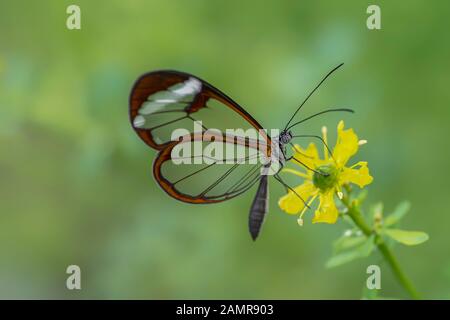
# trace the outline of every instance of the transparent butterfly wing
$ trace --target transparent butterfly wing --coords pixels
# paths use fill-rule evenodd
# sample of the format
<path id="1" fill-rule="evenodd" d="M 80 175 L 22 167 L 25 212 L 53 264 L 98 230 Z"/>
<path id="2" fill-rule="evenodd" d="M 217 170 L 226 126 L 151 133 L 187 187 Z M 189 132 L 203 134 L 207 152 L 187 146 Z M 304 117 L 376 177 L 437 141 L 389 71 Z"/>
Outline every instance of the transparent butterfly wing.
<path id="1" fill-rule="evenodd" d="M 233 100 L 206 82 L 192 75 L 175 71 L 159 71 L 145 74 L 137 80 L 130 96 L 130 120 L 135 131 L 149 146 L 160 151 L 154 163 L 153 172 L 156 180 L 167 193 L 178 200 L 194 203 L 206 203 L 223 201 L 235 197 L 250 188 L 258 180 L 262 164 L 270 152 L 270 139 L 257 121 Z M 188 155 L 190 161 L 183 161 L 175 156 L 173 151 L 181 148 L 194 149 L 194 145 L 202 144 L 202 150 L 212 144 L 202 140 L 203 134 L 221 131 L 224 139 L 217 138 L 214 142 L 218 149 L 235 148 L 236 153 L 216 155 L 214 161 L 204 156 L 200 156 L 194 152 Z M 181 135 L 174 135 L 175 132 L 184 132 L 183 136 L 192 138 L 180 142 Z"/>

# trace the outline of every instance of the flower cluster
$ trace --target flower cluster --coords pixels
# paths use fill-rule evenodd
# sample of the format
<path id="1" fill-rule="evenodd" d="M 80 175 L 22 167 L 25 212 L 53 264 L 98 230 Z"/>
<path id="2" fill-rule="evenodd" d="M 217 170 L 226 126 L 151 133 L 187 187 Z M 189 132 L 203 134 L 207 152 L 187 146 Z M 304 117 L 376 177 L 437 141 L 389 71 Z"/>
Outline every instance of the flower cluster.
<path id="1" fill-rule="evenodd" d="M 360 161 L 350 166 L 347 165 L 350 158 L 356 154 L 360 146 L 366 143 L 366 140 L 359 140 L 353 129 L 344 129 L 344 122 L 340 121 L 337 127 L 337 141 L 334 149 L 330 152 L 327 146 L 327 130 L 325 126 L 322 129 L 324 144 L 324 156 L 322 160 L 319 156 L 318 149 L 314 143 L 310 143 L 306 150 L 297 145 L 293 147 L 294 156 L 292 162 L 297 164 L 304 170 L 299 170 L 286 168 L 282 171 L 296 175 L 304 179 L 304 183 L 294 188 L 295 192 L 291 191 L 279 199 L 279 205 L 282 210 L 289 214 L 299 214 L 298 222 L 301 226 L 304 223 L 302 217 L 308 207 L 309 208 L 318 197 L 320 202 L 317 209 L 314 214 L 313 223 L 335 223 L 338 217 L 338 211 L 335 201 L 335 196 L 341 199 L 343 195 L 342 191 L 342 187 L 347 184 L 355 184 L 362 188 L 372 182 L 373 178 L 369 173 L 367 162 Z"/>

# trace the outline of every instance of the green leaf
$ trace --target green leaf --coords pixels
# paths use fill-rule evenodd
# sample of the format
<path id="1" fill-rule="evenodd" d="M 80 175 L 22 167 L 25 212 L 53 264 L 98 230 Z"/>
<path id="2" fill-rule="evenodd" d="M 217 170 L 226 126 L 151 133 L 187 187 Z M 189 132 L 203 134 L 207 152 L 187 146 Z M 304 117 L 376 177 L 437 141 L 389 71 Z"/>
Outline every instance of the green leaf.
<path id="1" fill-rule="evenodd" d="M 350 226 L 355 227 L 355 225 L 352 219 L 346 214 L 345 213 L 342 217 L 344 221 L 350 225 Z"/>
<path id="2" fill-rule="evenodd" d="M 359 192 L 359 193 L 355 198 L 360 204 L 364 202 L 366 200 L 368 193 L 367 189 L 361 189 L 363 190 Z"/>
<path id="3" fill-rule="evenodd" d="M 370 211 L 370 216 L 372 220 L 374 219 L 376 215 L 381 215 L 382 217 L 383 211 L 384 206 L 382 202 L 378 202 L 371 207 L 369 213 Z"/>
<path id="4" fill-rule="evenodd" d="M 337 253 L 354 247 L 362 244 L 367 239 L 366 237 L 361 235 L 362 236 L 344 236 L 336 240 L 333 244 L 334 252 Z"/>
<path id="5" fill-rule="evenodd" d="M 388 236 L 400 243 L 407 245 L 417 245 L 422 243 L 428 240 L 429 238 L 428 234 L 424 232 L 416 231 L 408 231 L 396 229 L 385 229 L 383 232 Z"/>
<path id="6" fill-rule="evenodd" d="M 327 268 L 331 268 L 339 266 L 352 261 L 356 259 L 365 257 L 369 256 L 375 247 L 374 240 L 375 237 L 373 235 L 368 238 L 361 244 L 355 248 L 335 255 L 333 256 L 327 261 L 326 266 Z"/>
<path id="7" fill-rule="evenodd" d="M 387 217 L 384 221 L 384 226 L 388 227 L 393 225 L 399 222 L 406 214 L 409 211 L 410 207 L 410 203 L 407 201 L 402 201 L 396 208 L 392 214 Z"/>

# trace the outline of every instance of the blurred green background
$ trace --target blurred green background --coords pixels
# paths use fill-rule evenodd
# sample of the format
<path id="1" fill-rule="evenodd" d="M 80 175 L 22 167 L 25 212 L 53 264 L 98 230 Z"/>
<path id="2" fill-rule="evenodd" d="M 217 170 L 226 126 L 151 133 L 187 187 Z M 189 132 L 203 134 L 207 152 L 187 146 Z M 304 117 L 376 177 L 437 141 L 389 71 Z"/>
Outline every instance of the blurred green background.
<path id="1" fill-rule="evenodd" d="M 428 231 L 431 239 L 422 246 L 394 248 L 405 270 L 426 298 L 450 298 L 450 246 L 448 200 L 450 185 L 448 136 L 450 53 L 449 26 L 450 3 L 419 1 L 137 1 L 21 1 L 0 1 L 0 298 L 150 298 L 359 299 L 367 277 L 366 266 L 382 262 L 378 256 L 329 270 L 323 266 L 332 252 L 331 242 L 347 228 L 343 221 L 335 225 L 311 225 L 311 213 L 301 229 L 295 217 L 284 214 L 276 205 L 284 190 L 272 180 L 270 211 L 260 238 L 254 243 L 247 232 L 247 215 L 255 189 L 241 197 L 218 205 L 196 206 L 174 201 L 158 188 L 151 175 L 151 163 L 156 154 L 134 134 L 128 119 L 128 95 L 135 78 L 146 71 L 165 68 L 183 70 L 204 78 L 234 98 L 267 128 L 279 128 L 318 80 L 340 61 L 347 64 L 327 82 L 303 109 L 303 117 L 328 107 L 353 107 L 356 115 L 327 115 L 302 127 L 303 133 L 319 133 L 321 125 L 328 125 L 333 133 L 339 118 L 369 142 L 357 157 L 368 161 L 375 182 L 369 188 L 369 202 L 383 200 L 388 211 L 405 198 L 414 206 L 401 225 L 406 229 Z M 386 266 L 382 265 L 382 295 L 407 298 Z M 82 267 L 82 291 L 70 291 L 65 288 L 66 269 L 71 263 Z M 366 28 L 367 5 L 379 4 L 382 11 L 382 30 L 372 32 Z M 81 7 L 82 30 L 66 29 L 66 6 L 75 3 Z"/>

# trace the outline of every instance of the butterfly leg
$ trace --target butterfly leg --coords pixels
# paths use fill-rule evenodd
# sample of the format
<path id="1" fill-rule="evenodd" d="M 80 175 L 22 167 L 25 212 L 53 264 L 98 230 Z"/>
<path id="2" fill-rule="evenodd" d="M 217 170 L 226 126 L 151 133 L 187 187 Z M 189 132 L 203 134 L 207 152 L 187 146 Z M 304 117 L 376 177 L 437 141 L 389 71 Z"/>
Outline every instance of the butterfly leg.
<path id="1" fill-rule="evenodd" d="M 288 190 L 292 191 L 304 204 L 307 208 L 311 208 L 310 207 L 306 202 L 295 190 L 282 180 L 282 179 L 277 173 L 275 176 L 274 174 L 275 179 L 279 182 Z"/>
<path id="2" fill-rule="evenodd" d="M 299 153 L 303 156 L 307 158 L 308 158 L 312 159 L 313 157 L 306 154 L 302 152 L 291 142 L 289 142 L 290 146 L 298 153 Z M 292 157 L 289 158 L 292 159 Z"/>
<path id="3" fill-rule="evenodd" d="M 285 160 L 288 161 L 293 160 L 297 162 L 301 165 L 305 167 L 307 169 L 315 173 L 319 174 L 323 176 L 327 176 L 330 174 L 326 173 L 320 172 L 314 169 L 313 169 L 293 156 L 290 157 Z"/>

